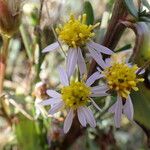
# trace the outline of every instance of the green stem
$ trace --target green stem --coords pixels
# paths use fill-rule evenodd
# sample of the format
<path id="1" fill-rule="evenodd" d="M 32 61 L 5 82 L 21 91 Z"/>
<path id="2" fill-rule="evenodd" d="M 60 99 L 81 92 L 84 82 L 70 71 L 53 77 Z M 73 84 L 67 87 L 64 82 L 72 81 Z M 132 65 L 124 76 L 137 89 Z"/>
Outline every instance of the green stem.
<path id="1" fill-rule="evenodd" d="M 37 29 L 37 33 L 38 37 L 37 38 L 37 42 L 39 46 L 39 57 L 38 55 L 39 59 L 38 57 L 38 62 L 36 66 L 36 75 L 35 82 L 38 82 L 40 79 L 39 75 L 41 68 L 41 66 L 45 56 L 44 55 L 42 52 L 42 44 L 41 40 L 42 36 L 40 26 L 41 20 L 42 12 L 44 1 L 45 0 L 41 0 L 41 3 L 39 15 L 39 23 Z"/>
<path id="2" fill-rule="evenodd" d="M 27 31 L 26 30 L 24 25 L 21 25 L 20 27 L 20 31 L 22 38 L 25 48 L 26 51 L 29 58 L 31 62 L 33 62 L 33 58 L 32 53 L 31 46 L 30 42 L 31 44 L 30 40 L 31 41 L 30 37 Z"/>

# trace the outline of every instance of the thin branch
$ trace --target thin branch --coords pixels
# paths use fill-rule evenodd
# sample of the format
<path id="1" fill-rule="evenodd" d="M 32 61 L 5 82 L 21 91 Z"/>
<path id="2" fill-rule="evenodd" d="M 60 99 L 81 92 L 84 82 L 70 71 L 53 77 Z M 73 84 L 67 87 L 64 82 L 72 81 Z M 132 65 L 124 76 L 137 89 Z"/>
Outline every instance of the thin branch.
<path id="1" fill-rule="evenodd" d="M 56 33 L 53 27 L 53 25 L 50 25 L 52 31 L 56 40 L 57 40 L 62 51 L 65 57 L 67 57 L 66 53 L 65 52 L 62 47 L 61 43 L 58 38 Z M 50 15 L 48 9 L 48 5 L 46 5 L 46 9 L 48 16 L 48 17 L 50 21 Z"/>
<path id="2" fill-rule="evenodd" d="M 9 102 L 14 106 L 15 106 L 15 108 L 19 110 L 24 116 L 30 120 L 34 120 L 34 118 L 24 110 L 20 107 L 20 105 L 16 103 L 13 99 L 8 99 Z"/>

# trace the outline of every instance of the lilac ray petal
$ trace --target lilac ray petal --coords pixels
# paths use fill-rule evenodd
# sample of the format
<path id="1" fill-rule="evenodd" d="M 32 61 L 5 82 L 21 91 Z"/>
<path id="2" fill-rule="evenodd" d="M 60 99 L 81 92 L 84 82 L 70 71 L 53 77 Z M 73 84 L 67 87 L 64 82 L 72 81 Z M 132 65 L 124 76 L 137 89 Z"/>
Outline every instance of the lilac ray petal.
<path id="1" fill-rule="evenodd" d="M 70 48 L 68 52 L 67 61 L 67 72 L 69 78 L 73 73 L 74 73 L 76 65 L 77 65 L 78 52 L 76 48 Z"/>
<path id="2" fill-rule="evenodd" d="M 103 92 L 99 93 L 94 93 L 89 96 L 93 97 L 99 97 L 108 96 L 110 94 Z"/>
<path id="3" fill-rule="evenodd" d="M 87 86 L 91 86 L 95 81 L 103 77 L 102 73 L 101 75 L 98 71 L 94 73 L 87 79 L 86 84 Z"/>
<path id="4" fill-rule="evenodd" d="M 102 69 L 101 71 L 100 67 L 95 68 L 101 73 L 102 73 Z"/>
<path id="5" fill-rule="evenodd" d="M 109 55 L 113 54 L 114 52 L 108 48 L 104 46 L 99 44 L 92 41 L 89 43 L 88 44 L 89 46 L 93 48 L 99 52 Z"/>
<path id="6" fill-rule="evenodd" d="M 96 108 L 100 111 L 101 111 L 101 109 L 95 102 L 91 97 L 90 99 L 92 103 L 95 107 Z"/>
<path id="7" fill-rule="evenodd" d="M 91 87 L 91 91 L 94 93 L 105 92 L 109 89 L 107 85 L 103 85 L 101 86 L 97 86 Z"/>
<path id="8" fill-rule="evenodd" d="M 127 99 L 123 109 L 123 113 L 126 115 L 129 120 L 133 120 L 133 116 L 134 112 L 133 105 L 131 99 L 130 95 L 129 97 L 128 95 L 128 99 Z"/>
<path id="9" fill-rule="evenodd" d="M 59 102 L 61 102 L 61 99 L 56 98 L 52 98 L 45 100 L 37 104 L 45 106 L 48 105 L 53 105 Z"/>
<path id="10" fill-rule="evenodd" d="M 109 67 L 111 64 L 111 58 L 106 58 L 105 61 L 107 67 Z"/>
<path id="11" fill-rule="evenodd" d="M 59 49 L 59 44 L 60 43 L 56 42 L 52 44 L 51 44 L 42 50 L 43 53 L 48 52 L 55 51 L 58 47 Z"/>
<path id="12" fill-rule="evenodd" d="M 84 58 L 83 57 L 82 53 L 80 48 L 78 48 L 78 58 L 77 62 L 80 72 L 81 75 L 86 74 L 87 74 L 87 70 Z"/>
<path id="13" fill-rule="evenodd" d="M 145 73 L 145 69 L 141 70 L 138 74 L 140 75 L 144 73 Z M 137 73 L 141 68 L 140 68 L 135 72 Z"/>
<path id="14" fill-rule="evenodd" d="M 122 104 L 122 100 L 120 96 L 118 94 L 117 98 L 116 107 L 114 117 L 115 125 L 118 129 L 120 126 L 120 125 L 122 114 L 122 106 L 123 108 Z"/>
<path id="15" fill-rule="evenodd" d="M 64 106 L 64 102 L 62 101 L 61 101 L 57 103 L 56 104 L 51 106 L 51 108 L 48 113 L 51 115 L 55 114 L 56 113 Z"/>
<path id="16" fill-rule="evenodd" d="M 61 83 L 63 86 L 68 86 L 69 84 L 68 76 L 67 75 L 66 71 L 62 68 L 61 67 L 58 69 Z"/>
<path id="17" fill-rule="evenodd" d="M 87 121 L 86 123 L 86 118 L 82 109 L 80 107 L 77 109 L 77 113 L 79 121 L 83 127 L 86 127 Z"/>
<path id="18" fill-rule="evenodd" d="M 51 97 L 56 98 L 60 98 L 61 96 L 62 95 L 57 92 L 53 90 L 47 90 L 46 93 Z"/>
<path id="19" fill-rule="evenodd" d="M 115 102 L 108 110 L 108 112 L 113 113 L 115 113 L 116 109 L 117 102 Z"/>
<path id="20" fill-rule="evenodd" d="M 71 127 L 73 120 L 74 114 L 72 109 L 71 108 L 65 120 L 63 129 L 65 134 L 68 132 Z"/>
<path id="21" fill-rule="evenodd" d="M 96 122 L 92 112 L 89 108 L 85 107 L 81 107 L 82 111 L 83 111 L 87 121 L 92 128 L 96 127 Z"/>
<path id="22" fill-rule="evenodd" d="M 98 64 L 100 66 L 104 69 L 106 68 L 106 65 L 103 59 L 101 54 L 97 52 L 93 49 L 89 49 L 90 54 L 92 57 Z"/>

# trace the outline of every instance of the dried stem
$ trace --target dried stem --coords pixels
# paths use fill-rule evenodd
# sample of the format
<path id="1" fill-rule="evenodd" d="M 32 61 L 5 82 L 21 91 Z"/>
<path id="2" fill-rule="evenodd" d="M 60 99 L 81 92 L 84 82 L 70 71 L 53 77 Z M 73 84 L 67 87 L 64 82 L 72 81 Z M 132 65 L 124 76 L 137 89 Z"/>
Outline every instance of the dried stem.
<path id="1" fill-rule="evenodd" d="M 5 36 L 2 36 L 3 40 L 3 44 L 2 48 L 0 52 L 0 95 L 2 94 L 3 90 L 3 86 L 5 75 L 7 63 L 8 51 L 9 42 L 9 38 Z M 3 102 L 3 97 L 0 97 L 1 110 L 3 114 L 3 115 L 6 119 L 9 125 L 10 124 L 11 126 L 11 120 L 8 114 L 7 109 L 7 104 L 6 104 L 4 100 Z"/>
<path id="2" fill-rule="evenodd" d="M 5 73 L 7 64 L 8 49 L 9 43 L 9 38 L 4 36 L 2 36 L 3 40 L 3 44 L 0 54 L 0 94 L 2 94 L 3 89 L 3 85 Z"/>

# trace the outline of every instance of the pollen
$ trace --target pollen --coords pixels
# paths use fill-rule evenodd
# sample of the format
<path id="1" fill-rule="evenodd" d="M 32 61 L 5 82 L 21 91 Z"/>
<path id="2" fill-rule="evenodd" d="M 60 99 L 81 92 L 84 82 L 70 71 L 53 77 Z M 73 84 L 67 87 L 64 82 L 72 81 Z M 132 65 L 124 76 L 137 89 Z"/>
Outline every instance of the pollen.
<path id="1" fill-rule="evenodd" d="M 93 31 L 93 29 L 97 27 L 100 24 L 98 23 L 94 25 L 86 25 L 86 22 L 87 18 L 86 14 L 83 14 L 81 17 L 80 15 L 78 19 L 75 19 L 74 15 L 71 15 L 69 20 L 63 25 L 59 25 L 57 29 L 56 27 L 56 32 L 58 35 L 59 39 L 69 46 L 70 47 L 75 47 L 73 48 L 83 46 L 95 35 Z"/>
<path id="2" fill-rule="evenodd" d="M 136 91 L 138 90 L 137 84 L 138 82 L 142 82 L 145 80 L 142 78 L 138 78 L 136 72 L 138 68 L 137 65 L 135 65 L 131 66 L 131 67 L 124 63 L 115 63 L 111 66 L 106 68 L 103 72 L 103 73 L 105 76 L 107 82 L 110 89 L 118 92 L 121 97 L 126 98 L 127 98 L 130 93 L 132 89 Z"/>
<path id="3" fill-rule="evenodd" d="M 81 106 L 85 106 L 88 103 L 90 94 L 91 94 L 91 92 L 90 88 L 86 86 L 83 82 L 74 82 L 74 81 L 68 86 L 66 86 L 61 89 L 62 98 L 65 103 L 66 107 L 70 107 L 74 109 L 76 109 Z"/>

